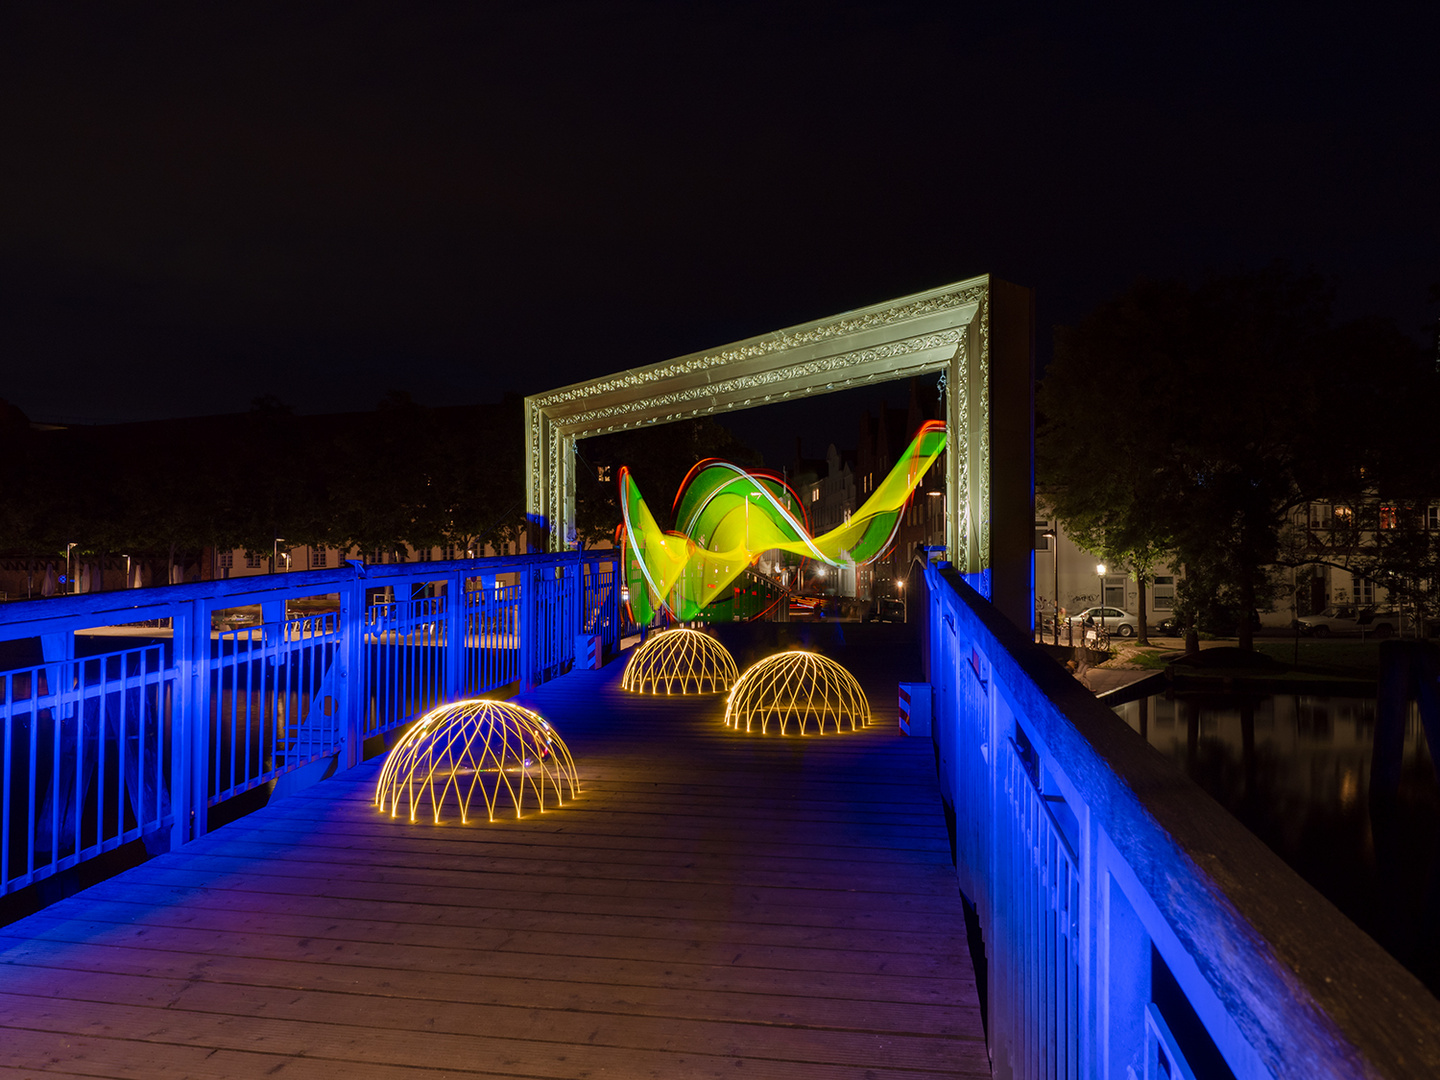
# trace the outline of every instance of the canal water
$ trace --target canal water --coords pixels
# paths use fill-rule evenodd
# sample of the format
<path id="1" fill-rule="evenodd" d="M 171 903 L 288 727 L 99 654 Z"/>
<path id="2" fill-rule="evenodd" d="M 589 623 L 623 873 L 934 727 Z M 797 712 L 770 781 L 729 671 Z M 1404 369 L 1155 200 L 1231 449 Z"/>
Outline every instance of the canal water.
<path id="1" fill-rule="evenodd" d="M 1114 710 L 1154 747 L 1168 756 L 1301 875 L 1440 996 L 1440 788 L 1417 714 L 1407 720 L 1403 776 L 1397 798 L 1371 800 L 1369 783 L 1375 721 L 1374 699 L 1304 695 L 1185 695 L 1148 697 L 1119 706 Z"/>

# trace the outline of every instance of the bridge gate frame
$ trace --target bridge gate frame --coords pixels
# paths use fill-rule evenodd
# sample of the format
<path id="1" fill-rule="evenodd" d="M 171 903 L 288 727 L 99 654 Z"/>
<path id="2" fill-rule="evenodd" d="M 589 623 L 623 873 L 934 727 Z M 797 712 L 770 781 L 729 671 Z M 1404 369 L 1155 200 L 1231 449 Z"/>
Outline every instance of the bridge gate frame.
<path id="1" fill-rule="evenodd" d="M 1019 626 L 1032 624 L 1034 308 L 1032 290 L 984 275 L 703 351 L 526 397 L 527 511 L 549 550 L 562 551 L 575 536 L 575 440 L 635 427 L 719 414 L 928 373 L 946 374 L 946 420 L 950 441 L 945 482 L 947 559 Z"/>

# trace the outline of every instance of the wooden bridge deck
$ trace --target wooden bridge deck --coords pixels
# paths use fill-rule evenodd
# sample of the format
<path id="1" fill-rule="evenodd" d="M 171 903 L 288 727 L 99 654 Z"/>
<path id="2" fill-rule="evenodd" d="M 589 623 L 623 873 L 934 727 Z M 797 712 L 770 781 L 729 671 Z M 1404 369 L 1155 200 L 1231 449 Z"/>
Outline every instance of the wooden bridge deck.
<path id="1" fill-rule="evenodd" d="M 137 1077 L 292 1077 L 379 1080 L 406 1077 L 737 1077 L 830 1080 L 990 1076 L 961 910 L 927 741 L 895 734 L 893 696 L 877 702 L 877 725 L 862 733 L 798 739 L 744 737 L 722 727 L 717 699 L 636 698 L 618 691 L 619 663 L 601 672 L 572 673 L 527 697 L 564 735 L 581 768 L 582 797 L 557 813 L 491 825 L 414 825 L 378 816 L 370 802 L 376 763 L 304 791 L 0 931 L 0 1075 Z"/>

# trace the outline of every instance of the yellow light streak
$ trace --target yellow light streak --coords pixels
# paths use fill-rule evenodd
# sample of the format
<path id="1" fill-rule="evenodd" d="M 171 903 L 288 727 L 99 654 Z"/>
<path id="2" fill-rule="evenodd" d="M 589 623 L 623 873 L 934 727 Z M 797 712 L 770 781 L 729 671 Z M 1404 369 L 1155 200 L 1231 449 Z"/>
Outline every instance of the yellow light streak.
<path id="1" fill-rule="evenodd" d="M 685 628 L 676 628 L 652 636 L 635 651 L 627 665 L 621 683 L 621 689 L 636 693 L 685 695 L 722 693 L 731 688 L 740 675 L 737 666 L 725 647 L 708 634 Z"/>
<path id="2" fill-rule="evenodd" d="M 839 664 L 819 654 L 801 650 L 792 650 L 771 656 L 750 667 L 733 687 L 727 700 L 725 724 L 750 733 L 758 725 L 761 734 L 767 734 L 770 723 L 776 723 L 781 735 L 789 734 L 792 724 L 801 736 L 808 734 L 807 728 L 813 724 L 817 734 L 825 733 L 827 722 L 838 734 L 847 724 L 851 731 L 871 723 L 870 709 L 865 695 L 855 678 Z"/>
<path id="3" fill-rule="evenodd" d="M 662 531 L 628 468 L 619 473 L 625 576 L 632 619 L 644 625 L 662 608 L 682 622 L 692 619 L 709 604 L 726 595 L 733 582 L 766 551 L 774 550 L 836 566 L 868 563 L 879 559 L 892 544 L 913 491 L 946 447 L 945 425 L 934 420 L 923 423 L 900 459 L 861 506 L 840 525 L 819 536 L 811 537 L 798 498 L 781 477 L 751 472 L 714 458 L 700 463 L 685 480 L 675 502 L 676 531 Z"/>
<path id="4" fill-rule="evenodd" d="M 405 812 L 412 823 L 427 802 L 438 825 L 447 806 L 458 807 L 462 824 L 468 824 L 473 801 L 478 794 L 489 820 L 494 822 L 497 809 L 513 808 L 517 819 L 528 809 L 543 811 L 563 805 L 567 797 L 573 800 L 579 791 L 574 759 L 554 728 L 541 715 L 512 703 L 485 699 L 469 699 L 433 709 L 413 726 L 389 753 L 377 782 L 374 803 L 393 818 Z"/>

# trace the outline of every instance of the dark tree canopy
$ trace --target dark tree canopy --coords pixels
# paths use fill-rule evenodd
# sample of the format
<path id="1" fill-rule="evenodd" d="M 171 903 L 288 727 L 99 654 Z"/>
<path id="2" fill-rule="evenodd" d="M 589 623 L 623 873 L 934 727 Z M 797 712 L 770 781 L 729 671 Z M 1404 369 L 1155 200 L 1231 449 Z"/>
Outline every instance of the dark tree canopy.
<path id="1" fill-rule="evenodd" d="M 1044 496 L 1079 542 L 1133 572 L 1143 587 L 1155 562 L 1166 559 L 1182 566 L 1181 611 L 1249 641 L 1252 612 L 1270 606 L 1276 567 L 1297 557 L 1285 534 L 1294 507 L 1318 499 L 1360 502 L 1403 487 L 1414 503 L 1438 494 L 1423 422 L 1436 400 L 1435 374 L 1418 348 L 1388 325 L 1368 320 L 1336 327 L 1331 320 L 1329 291 L 1321 279 L 1274 266 L 1257 273 L 1213 277 L 1195 287 L 1177 281 L 1141 282 L 1073 327 L 1057 328 L 1055 358 L 1041 386 L 1037 476 Z"/>
<path id="2" fill-rule="evenodd" d="M 182 561 L 206 548 L 237 548 L 268 555 L 278 537 L 288 544 L 358 548 L 368 555 L 453 543 L 463 549 L 512 540 L 523 526 L 522 406 L 515 396 L 498 405 L 428 408 L 393 393 L 372 412 L 299 417 L 273 398 L 259 399 L 249 414 L 36 432 L 23 422 L 0 424 L 6 452 L 0 470 L 0 552 L 31 558 L 52 558 L 74 542 L 83 555 L 127 554 L 136 559 Z"/>

